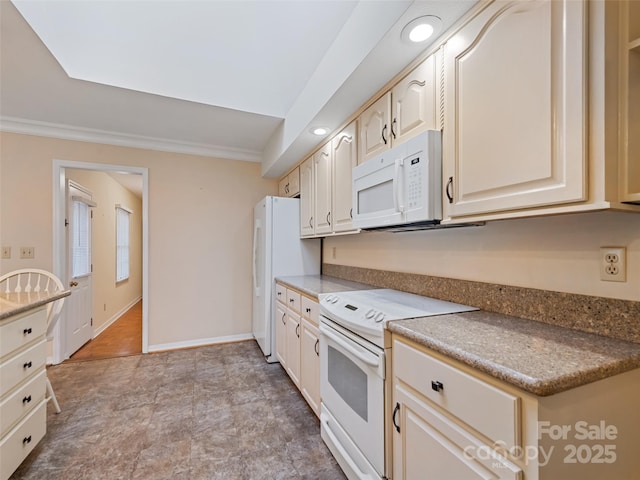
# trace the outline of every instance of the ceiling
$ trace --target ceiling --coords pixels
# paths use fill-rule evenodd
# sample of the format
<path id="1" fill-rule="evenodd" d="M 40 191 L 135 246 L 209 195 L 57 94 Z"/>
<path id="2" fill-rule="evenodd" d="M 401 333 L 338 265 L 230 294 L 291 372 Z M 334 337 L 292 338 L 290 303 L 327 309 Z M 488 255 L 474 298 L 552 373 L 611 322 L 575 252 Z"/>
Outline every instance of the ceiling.
<path id="1" fill-rule="evenodd" d="M 263 176 L 279 177 L 323 140 L 309 133 L 312 126 L 321 125 L 335 129 L 429 45 L 408 45 L 400 40 L 400 30 L 410 19 L 427 14 L 440 16 L 446 29 L 477 0 L 448 1 L 362 0 L 219 0 L 41 1 L 0 1 L 0 126 L 1 130 L 251 161 L 261 162 Z"/>

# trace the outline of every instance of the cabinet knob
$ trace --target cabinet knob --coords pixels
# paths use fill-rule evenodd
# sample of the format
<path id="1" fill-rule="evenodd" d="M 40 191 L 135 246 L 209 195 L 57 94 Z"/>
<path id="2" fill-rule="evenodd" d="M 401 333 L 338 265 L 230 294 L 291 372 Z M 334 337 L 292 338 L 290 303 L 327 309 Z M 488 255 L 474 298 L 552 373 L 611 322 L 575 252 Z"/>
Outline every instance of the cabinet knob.
<path id="1" fill-rule="evenodd" d="M 432 381 L 431 384 L 432 390 L 439 392 L 443 391 L 444 387 L 442 382 L 436 381 Z"/>

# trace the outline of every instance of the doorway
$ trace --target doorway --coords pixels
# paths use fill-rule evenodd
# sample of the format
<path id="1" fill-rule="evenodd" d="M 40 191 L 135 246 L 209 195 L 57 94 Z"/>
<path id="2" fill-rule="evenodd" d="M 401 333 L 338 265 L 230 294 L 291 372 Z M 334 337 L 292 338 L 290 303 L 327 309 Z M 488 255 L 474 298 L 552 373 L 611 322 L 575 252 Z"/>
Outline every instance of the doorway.
<path id="1" fill-rule="evenodd" d="M 80 171 L 101 172 L 113 177 L 125 176 L 138 178 L 142 182 L 141 203 L 141 257 L 142 300 L 137 309 L 141 318 L 142 328 L 140 346 L 143 353 L 148 353 L 148 168 L 137 167 L 58 160 L 53 161 L 53 177 L 54 181 L 53 196 L 54 213 L 53 218 L 53 272 L 61 278 L 67 278 L 67 265 L 69 265 L 69 254 L 66 244 L 66 197 L 65 190 L 68 174 L 74 171 Z M 67 312 L 65 308 L 54 333 L 52 360 L 54 364 L 60 363 L 68 357 L 67 333 L 66 329 L 71 327 L 65 317 Z M 131 304 L 122 313 L 135 305 Z M 105 303 L 105 311 L 108 309 Z"/>

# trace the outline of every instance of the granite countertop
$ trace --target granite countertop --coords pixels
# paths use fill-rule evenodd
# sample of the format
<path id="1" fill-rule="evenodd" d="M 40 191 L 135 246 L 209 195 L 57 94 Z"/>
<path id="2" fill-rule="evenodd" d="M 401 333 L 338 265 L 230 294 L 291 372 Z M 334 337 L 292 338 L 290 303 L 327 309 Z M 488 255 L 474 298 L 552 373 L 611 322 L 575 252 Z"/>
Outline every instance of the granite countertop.
<path id="1" fill-rule="evenodd" d="M 640 345 L 625 341 L 577 331 L 540 322 L 484 311 L 393 321 L 387 324 L 387 329 L 451 358 L 538 396 L 548 396 L 640 367 Z"/>
<path id="2" fill-rule="evenodd" d="M 55 292 L 4 293 L 0 293 L 0 320 L 28 311 L 72 294 L 68 289 L 63 291 Z"/>
<path id="3" fill-rule="evenodd" d="M 276 281 L 282 283 L 299 290 L 312 297 L 317 299 L 319 294 L 335 293 L 358 290 L 368 290 L 378 288 L 370 285 L 346 280 L 325 275 L 306 275 L 302 276 L 287 276 L 277 277 Z"/>

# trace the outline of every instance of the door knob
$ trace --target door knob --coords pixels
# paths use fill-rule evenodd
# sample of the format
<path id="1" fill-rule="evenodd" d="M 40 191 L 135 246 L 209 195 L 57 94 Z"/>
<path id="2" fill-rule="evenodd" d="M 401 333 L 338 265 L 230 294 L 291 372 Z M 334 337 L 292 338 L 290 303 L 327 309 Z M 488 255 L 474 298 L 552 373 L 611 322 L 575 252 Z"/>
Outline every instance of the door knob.
<path id="1" fill-rule="evenodd" d="M 72 287 L 78 286 L 78 282 L 74 281 L 71 281 L 70 284 L 71 288 Z"/>

